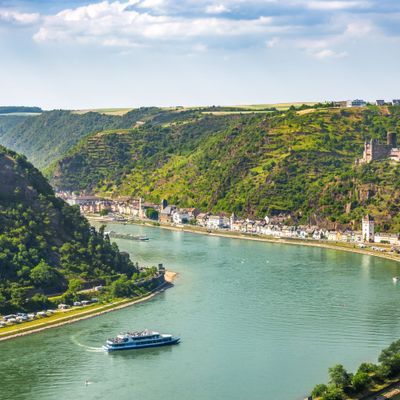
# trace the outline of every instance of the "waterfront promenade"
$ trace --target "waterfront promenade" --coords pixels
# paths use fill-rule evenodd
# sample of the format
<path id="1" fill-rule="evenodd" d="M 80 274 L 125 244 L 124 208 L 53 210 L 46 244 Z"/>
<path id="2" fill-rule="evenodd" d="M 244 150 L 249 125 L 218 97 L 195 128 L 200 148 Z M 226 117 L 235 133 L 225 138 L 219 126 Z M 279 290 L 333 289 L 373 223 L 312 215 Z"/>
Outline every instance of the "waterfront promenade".
<path id="1" fill-rule="evenodd" d="M 49 317 L 38 320 L 31 321 L 8 327 L 0 328 L 0 341 L 7 340 L 35 333 L 41 332 L 48 329 L 58 327 L 98 316 L 113 311 L 128 307 L 149 300 L 173 286 L 173 282 L 178 274 L 172 271 L 165 271 L 165 282 L 150 292 L 141 297 L 120 299 L 112 302 L 99 305 L 99 304 L 83 308 L 81 307 L 72 309 L 65 311 L 59 311 L 55 314 Z"/>

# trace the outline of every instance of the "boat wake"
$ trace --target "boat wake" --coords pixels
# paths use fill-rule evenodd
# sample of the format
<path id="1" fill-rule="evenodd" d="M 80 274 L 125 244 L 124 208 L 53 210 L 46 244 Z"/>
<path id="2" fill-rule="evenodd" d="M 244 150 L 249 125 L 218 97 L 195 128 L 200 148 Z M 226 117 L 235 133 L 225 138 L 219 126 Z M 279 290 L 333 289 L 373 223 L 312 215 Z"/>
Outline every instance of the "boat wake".
<path id="1" fill-rule="evenodd" d="M 101 347 L 94 347 L 86 345 L 81 343 L 77 340 L 77 336 L 79 337 L 79 335 L 78 335 L 74 335 L 70 337 L 71 341 L 78 346 L 84 348 L 86 351 L 91 352 L 103 352 L 103 348 Z"/>

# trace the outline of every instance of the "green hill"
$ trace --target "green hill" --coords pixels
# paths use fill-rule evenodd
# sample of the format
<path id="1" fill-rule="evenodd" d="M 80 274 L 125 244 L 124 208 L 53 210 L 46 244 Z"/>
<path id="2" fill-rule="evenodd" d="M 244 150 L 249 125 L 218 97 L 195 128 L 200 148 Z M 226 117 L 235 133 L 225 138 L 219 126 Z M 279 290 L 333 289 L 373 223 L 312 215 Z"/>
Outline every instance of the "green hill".
<path id="1" fill-rule="evenodd" d="M 348 225 L 358 221 L 367 210 L 377 216 L 378 226 L 382 229 L 400 230 L 399 208 L 400 200 L 400 166 L 383 161 L 355 167 L 354 161 L 362 155 L 364 139 L 371 137 L 385 140 L 386 130 L 400 130 L 400 107 L 371 107 L 361 109 L 321 109 L 277 111 L 264 114 L 222 116 L 199 114 L 175 122 L 172 115 L 168 124 L 156 125 L 148 123 L 134 129 L 105 131 L 89 136 L 59 162 L 53 172 L 52 182 L 58 189 L 91 191 L 109 196 L 122 195 L 142 196 L 154 202 L 166 197 L 170 202 L 183 206 L 196 206 L 206 210 L 232 212 L 242 215 L 262 217 L 266 214 L 290 213 L 295 221 L 320 223 L 327 226 Z"/>
<path id="2" fill-rule="evenodd" d="M 45 170 L 52 163 L 57 160 L 84 137 L 91 133 L 114 128 L 130 128 L 140 121 L 144 121 L 154 116 L 162 117 L 166 113 L 156 108 L 140 108 L 131 111 L 121 116 L 114 116 L 93 112 L 78 114 L 70 111 L 60 110 L 49 111 L 37 116 L 24 117 L 10 116 L 0 116 L 0 144 L 17 152 L 24 154 L 38 169 Z"/>
<path id="3" fill-rule="evenodd" d="M 31 293 L 53 293 L 65 290 L 71 281 L 78 280 L 83 283 L 107 278 L 116 274 L 125 274 L 129 277 L 137 271 L 127 255 L 119 252 L 117 247 L 92 228 L 75 207 L 71 207 L 61 200 L 55 197 L 52 189 L 40 173 L 25 158 L 0 146 L 0 312 L 4 311 L 36 308 L 35 300 L 25 300 Z"/>

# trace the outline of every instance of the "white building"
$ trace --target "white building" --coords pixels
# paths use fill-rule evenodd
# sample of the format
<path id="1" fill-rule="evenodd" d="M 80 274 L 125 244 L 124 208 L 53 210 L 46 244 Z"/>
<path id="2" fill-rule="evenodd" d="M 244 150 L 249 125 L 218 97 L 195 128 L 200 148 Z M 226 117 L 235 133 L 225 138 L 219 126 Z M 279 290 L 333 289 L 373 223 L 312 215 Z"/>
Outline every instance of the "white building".
<path id="1" fill-rule="evenodd" d="M 364 100 L 358 99 L 354 99 L 356 100 L 348 100 L 347 103 L 347 107 L 362 107 L 366 106 L 366 102 Z"/>
<path id="2" fill-rule="evenodd" d="M 368 242 L 373 242 L 374 240 L 374 221 L 373 217 L 367 214 L 362 220 L 362 237 L 363 241 Z"/>
<path id="3" fill-rule="evenodd" d="M 173 223 L 177 224 L 181 224 L 188 223 L 189 221 L 189 214 L 185 211 L 175 211 L 172 215 L 172 219 Z"/>
<path id="4" fill-rule="evenodd" d="M 223 219 L 221 216 L 215 215 L 210 215 L 207 222 L 207 227 L 210 229 L 218 229 L 222 227 L 223 225 Z"/>

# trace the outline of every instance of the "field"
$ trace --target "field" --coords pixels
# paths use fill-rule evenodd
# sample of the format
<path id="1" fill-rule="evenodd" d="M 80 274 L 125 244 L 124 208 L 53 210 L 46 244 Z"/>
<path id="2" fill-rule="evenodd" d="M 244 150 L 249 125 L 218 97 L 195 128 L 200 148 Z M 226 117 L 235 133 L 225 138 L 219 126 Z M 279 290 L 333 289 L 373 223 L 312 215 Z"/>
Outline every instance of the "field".
<path id="1" fill-rule="evenodd" d="M 265 112 L 264 109 L 274 107 L 279 110 L 283 111 L 288 109 L 292 106 L 299 107 L 304 104 L 305 105 L 312 106 L 316 104 L 316 102 L 290 102 L 292 103 L 260 104 L 245 105 L 223 106 L 217 106 L 223 108 L 229 108 L 233 107 L 243 109 L 243 111 L 223 111 L 207 112 L 217 115 L 237 114 L 238 113 Z M 100 108 L 98 109 L 92 109 L 74 110 L 73 113 L 76 114 L 84 114 L 90 112 L 95 112 L 106 115 L 120 116 L 125 114 L 134 109 L 135 108 Z M 161 109 L 169 111 L 179 109 L 183 111 L 186 110 L 198 110 L 203 108 L 207 108 L 210 106 L 184 106 L 182 107 L 160 107 Z"/>

